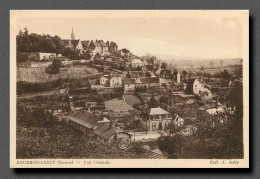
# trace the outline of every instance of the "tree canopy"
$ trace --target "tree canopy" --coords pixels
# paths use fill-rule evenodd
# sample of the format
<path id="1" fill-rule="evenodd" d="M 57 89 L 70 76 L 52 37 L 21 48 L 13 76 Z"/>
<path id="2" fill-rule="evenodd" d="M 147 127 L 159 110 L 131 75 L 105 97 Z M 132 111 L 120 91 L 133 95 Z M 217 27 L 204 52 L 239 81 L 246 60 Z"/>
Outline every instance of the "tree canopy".
<path id="1" fill-rule="evenodd" d="M 23 52 L 39 52 L 54 53 L 59 54 L 64 52 L 64 45 L 63 45 L 60 37 L 59 36 L 55 36 L 53 37 L 49 35 L 43 35 L 32 33 L 33 34 L 28 34 L 28 31 L 25 27 L 25 32 L 23 33 L 20 32 L 18 36 L 16 37 L 17 43 L 17 51 L 18 53 Z"/>

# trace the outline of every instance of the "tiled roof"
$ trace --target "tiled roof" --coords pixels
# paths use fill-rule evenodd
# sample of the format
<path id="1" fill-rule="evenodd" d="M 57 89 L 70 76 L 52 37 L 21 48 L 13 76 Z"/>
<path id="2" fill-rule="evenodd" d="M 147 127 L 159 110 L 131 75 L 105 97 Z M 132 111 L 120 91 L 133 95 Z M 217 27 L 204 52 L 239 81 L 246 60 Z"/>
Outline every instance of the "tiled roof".
<path id="1" fill-rule="evenodd" d="M 111 127 L 109 128 L 98 136 L 102 137 L 100 138 L 107 139 L 112 136 L 116 134 L 117 129 L 113 127 Z"/>
<path id="2" fill-rule="evenodd" d="M 149 115 L 160 114 L 170 114 L 170 113 L 166 111 L 161 108 L 151 108 L 150 111 Z"/>
<path id="3" fill-rule="evenodd" d="M 165 159 L 167 158 L 162 155 L 149 150 L 144 149 L 145 151 L 137 158 L 150 159 Z"/>
<path id="4" fill-rule="evenodd" d="M 150 150 L 143 148 L 144 151 L 141 153 L 135 156 L 136 158 L 143 159 L 166 159 L 166 157 L 161 154 L 156 153 Z M 127 149 L 130 150 L 131 150 L 133 146 L 131 146 Z"/>
<path id="5" fill-rule="evenodd" d="M 99 136 L 103 133 L 110 128 L 110 123 L 104 123 L 100 125 L 99 126 L 95 131 L 94 129 L 94 132 L 95 134 Z"/>
<path id="6" fill-rule="evenodd" d="M 125 84 L 134 84 L 136 82 L 132 79 L 128 78 L 123 78 L 124 85 Z"/>
<path id="7" fill-rule="evenodd" d="M 142 83 L 159 83 L 159 78 L 155 77 L 149 77 L 145 78 L 141 78 Z"/>
<path id="8" fill-rule="evenodd" d="M 77 112 L 71 112 L 68 116 L 69 119 L 83 126 L 85 126 L 85 127 L 90 129 L 91 128 L 95 126 L 98 122 L 99 120 L 100 122 L 100 116 L 96 115 L 95 115 L 92 113 L 85 111 L 81 111 Z"/>
<path id="9" fill-rule="evenodd" d="M 188 84 L 192 84 L 193 86 L 193 84 L 196 79 L 197 78 L 192 78 L 188 79 Z"/>

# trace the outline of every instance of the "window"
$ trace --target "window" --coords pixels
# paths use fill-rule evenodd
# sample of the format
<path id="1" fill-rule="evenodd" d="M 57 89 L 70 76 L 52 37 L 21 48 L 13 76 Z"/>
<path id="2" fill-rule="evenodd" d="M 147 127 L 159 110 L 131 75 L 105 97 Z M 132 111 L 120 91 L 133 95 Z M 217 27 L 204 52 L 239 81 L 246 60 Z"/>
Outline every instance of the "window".
<path id="1" fill-rule="evenodd" d="M 152 123 L 152 129 L 155 130 L 156 128 L 156 123 Z"/>
<path id="2" fill-rule="evenodd" d="M 167 127 L 169 123 L 167 122 L 165 122 L 165 127 Z"/>

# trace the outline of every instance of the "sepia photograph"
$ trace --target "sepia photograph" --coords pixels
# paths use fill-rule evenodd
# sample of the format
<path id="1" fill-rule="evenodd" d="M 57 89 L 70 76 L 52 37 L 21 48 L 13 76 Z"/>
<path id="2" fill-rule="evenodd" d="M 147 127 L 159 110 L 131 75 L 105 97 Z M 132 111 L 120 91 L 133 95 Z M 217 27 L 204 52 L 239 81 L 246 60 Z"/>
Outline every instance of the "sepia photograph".
<path id="1" fill-rule="evenodd" d="M 243 10 L 47 10 L 10 10 L 10 168 L 67 168 L 163 168 L 249 168 L 249 10 Z"/>

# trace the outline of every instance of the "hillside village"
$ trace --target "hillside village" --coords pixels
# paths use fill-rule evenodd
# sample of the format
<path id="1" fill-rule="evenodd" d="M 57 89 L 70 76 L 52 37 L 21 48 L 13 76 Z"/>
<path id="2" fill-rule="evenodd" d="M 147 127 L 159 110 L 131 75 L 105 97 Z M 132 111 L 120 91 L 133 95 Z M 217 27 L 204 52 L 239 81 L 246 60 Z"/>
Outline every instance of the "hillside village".
<path id="1" fill-rule="evenodd" d="M 42 141 L 49 141 L 52 148 L 56 148 L 57 153 L 51 152 L 46 158 L 71 157 L 77 156 L 73 152 L 81 153 L 80 157 L 115 158 L 154 158 L 158 159 L 171 158 L 222 158 L 243 157 L 241 153 L 241 126 L 243 122 L 242 93 L 242 59 L 239 59 L 237 65 L 210 64 L 206 66 L 178 66 L 166 63 L 152 55 L 148 55 L 140 57 L 132 53 L 130 49 L 120 48 L 116 42 L 100 40 L 89 40 L 77 39 L 72 28 L 71 39 L 61 39 L 57 36 L 53 37 L 30 34 L 27 29 L 17 35 L 17 105 L 18 141 L 17 156 L 23 158 L 42 157 L 44 148 L 39 147 Z M 35 148 L 31 153 L 28 148 L 28 141 L 22 141 L 22 135 L 29 135 L 31 139 L 30 147 Z M 99 149 L 105 146 L 111 149 L 110 153 Z M 76 135 L 81 144 L 74 141 L 72 135 Z M 230 138 L 234 139 L 234 144 L 226 143 Z M 47 121 L 49 129 L 45 130 L 44 121 Z M 28 39 L 30 39 L 34 47 L 27 45 Z M 24 149 L 28 150 L 28 155 L 22 154 Z M 66 141 L 65 149 L 55 145 L 64 146 Z M 92 143 L 97 148 L 91 149 Z M 36 48 L 37 44 L 44 44 L 41 46 Z M 235 131 L 229 130 L 235 126 Z M 216 152 L 223 150 L 226 152 Z M 86 151 L 91 152 L 91 156 Z M 129 154 L 124 154 L 126 150 Z"/>

